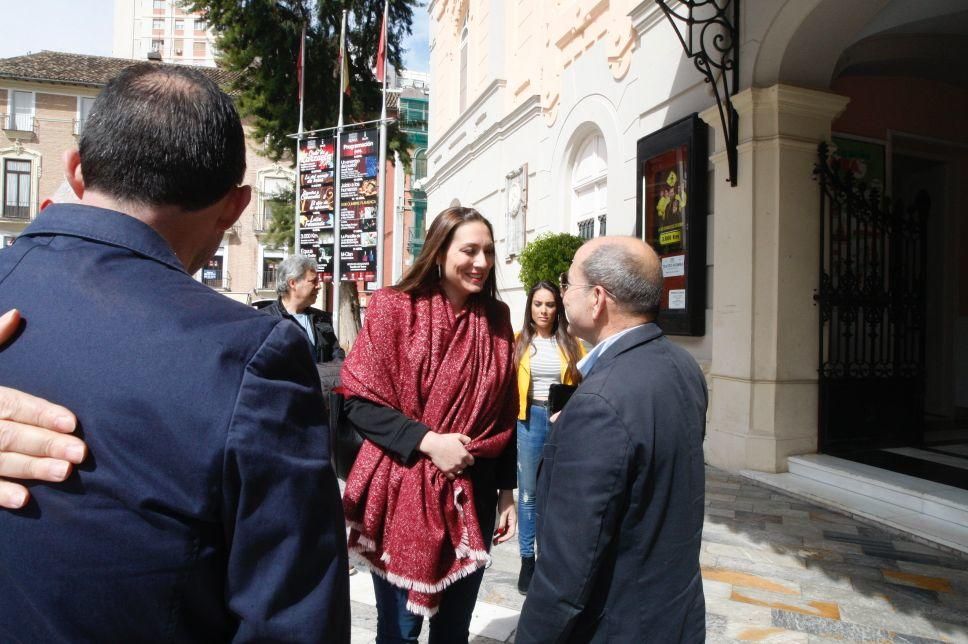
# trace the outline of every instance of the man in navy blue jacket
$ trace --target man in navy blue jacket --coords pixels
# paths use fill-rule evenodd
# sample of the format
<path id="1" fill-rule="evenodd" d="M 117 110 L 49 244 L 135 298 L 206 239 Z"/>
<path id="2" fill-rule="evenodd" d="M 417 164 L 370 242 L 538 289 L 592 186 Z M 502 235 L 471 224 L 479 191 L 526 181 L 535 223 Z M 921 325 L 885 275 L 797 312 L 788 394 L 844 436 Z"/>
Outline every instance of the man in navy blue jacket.
<path id="1" fill-rule="evenodd" d="M 65 154 L 66 176 L 82 205 L 54 205 L 44 211 L 0 257 L 0 311 L 17 306 L 26 322 L 19 337 L 2 351 L 0 382 L 61 404 L 73 411 L 90 455 L 63 484 L 31 486 L 31 500 L 21 510 L 0 512 L 0 641 L 349 641 L 349 605 L 344 526 L 337 483 L 329 463 L 327 432 L 317 374 L 298 327 L 229 300 L 193 279 L 251 199 L 249 186 L 240 186 L 245 170 L 244 133 L 231 100 L 203 75 L 187 68 L 144 63 L 128 68 L 106 86 L 92 108 L 78 149 Z"/>
<path id="2" fill-rule="evenodd" d="M 535 573 L 521 615 L 515 642 L 519 644 L 562 642 L 702 642 L 705 638 L 705 613 L 699 559 L 704 512 L 704 470 L 702 446 L 707 398 L 704 378 L 694 358 L 666 338 L 654 321 L 662 295 L 662 275 L 658 256 L 638 239 L 602 237 L 583 245 L 560 283 L 571 332 L 596 346 L 578 365 L 584 379 L 555 422 L 546 443 L 536 493 L 538 555 Z"/>

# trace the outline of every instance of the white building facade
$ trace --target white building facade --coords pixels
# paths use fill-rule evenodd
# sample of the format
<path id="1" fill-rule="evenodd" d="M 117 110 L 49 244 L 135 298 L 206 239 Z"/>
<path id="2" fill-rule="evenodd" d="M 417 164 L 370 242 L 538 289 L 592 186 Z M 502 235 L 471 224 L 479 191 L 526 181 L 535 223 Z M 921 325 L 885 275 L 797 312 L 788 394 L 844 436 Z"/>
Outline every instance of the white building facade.
<path id="1" fill-rule="evenodd" d="M 928 394 L 918 403 L 925 417 L 960 428 L 968 417 L 968 241 L 967 198 L 958 190 L 968 139 L 961 108 L 968 105 L 968 78 L 954 61 L 968 51 L 968 11 L 959 1 L 851 0 L 848 12 L 842 0 L 739 0 L 738 82 L 731 100 L 738 115 L 736 186 L 731 186 L 727 150 L 716 100 L 657 0 L 431 0 L 431 37 L 428 212 L 430 218 L 454 202 L 479 209 L 496 226 L 498 285 L 517 326 L 523 318 L 524 295 L 518 279 L 516 226 L 523 225 L 525 242 L 543 233 L 636 235 L 641 225 L 639 140 L 696 113 L 708 126 L 708 176 L 692 180 L 706 182 L 705 249 L 692 249 L 692 261 L 705 265 L 705 334 L 675 337 L 704 366 L 711 392 L 706 449 L 708 462 L 732 470 L 785 471 L 789 455 L 833 451 L 842 443 L 822 426 L 828 397 L 818 374 L 830 348 L 815 296 L 820 286 L 822 234 L 822 196 L 814 173 L 819 143 L 840 135 L 884 150 L 881 180 L 888 195 L 913 188 L 928 161 L 945 177 L 935 183 L 927 237 L 927 308 L 920 362 Z M 508 218 L 510 187 L 522 171 L 527 178 L 522 223 Z M 921 438 L 876 439 L 858 434 L 856 444 L 912 444 Z"/>
<path id="2" fill-rule="evenodd" d="M 115 57 L 143 60 L 157 55 L 161 61 L 169 63 L 215 67 L 214 37 L 201 15 L 184 9 L 180 0 L 114 0 L 113 49 L 111 54 Z"/>

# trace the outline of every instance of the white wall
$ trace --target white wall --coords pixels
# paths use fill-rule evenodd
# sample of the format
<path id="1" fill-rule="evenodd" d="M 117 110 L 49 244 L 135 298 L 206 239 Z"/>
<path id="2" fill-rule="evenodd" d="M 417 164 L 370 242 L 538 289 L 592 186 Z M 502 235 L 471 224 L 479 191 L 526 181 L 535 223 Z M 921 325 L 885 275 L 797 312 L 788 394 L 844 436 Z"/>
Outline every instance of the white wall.
<path id="1" fill-rule="evenodd" d="M 609 67 L 609 44 L 603 36 L 560 71 L 560 95 L 553 121 L 543 109 L 538 94 L 521 101 L 500 75 L 500 68 L 491 67 L 495 76 L 480 95 L 469 97 L 469 109 L 451 127 L 431 127 L 441 135 L 430 143 L 429 159 L 428 212 L 432 218 L 456 199 L 481 211 L 494 225 L 498 251 L 497 276 L 502 298 L 510 305 L 515 326 L 521 325 L 525 296 L 518 280 L 519 263 L 504 261 L 505 176 L 526 162 L 529 170 L 527 225 L 528 242 L 543 232 L 577 232 L 577 223 L 571 209 L 571 172 L 575 154 L 587 137 L 600 134 L 606 142 L 608 167 L 608 234 L 634 235 L 636 216 L 636 152 L 638 139 L 693 112 L 708 108 L 714 100 L 691 61 L 683 61 L 681 46 L 663 17 L 653 14 L 639 44 L 632 50 L 629 71 L 617 80 Z M 711 359 L 711 334 L 680 340 L 703 363 Z M 446 77 L 446 71 L 431 67 L 432 87 L 438 91 L 437 76 Z M 507 64 L 520 66 L 523 62 L 510 55 Z M 713 248 L 711 224 L 708 247 Z"/>

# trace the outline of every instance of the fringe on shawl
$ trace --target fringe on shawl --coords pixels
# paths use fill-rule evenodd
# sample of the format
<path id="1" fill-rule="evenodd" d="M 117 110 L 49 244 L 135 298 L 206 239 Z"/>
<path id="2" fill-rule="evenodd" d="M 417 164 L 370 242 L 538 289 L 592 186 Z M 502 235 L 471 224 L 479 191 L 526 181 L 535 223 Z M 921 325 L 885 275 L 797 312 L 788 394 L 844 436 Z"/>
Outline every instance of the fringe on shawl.
<path id="1" fill-rule="evenodd" d="M 490 555 L 483 551 L 473 551 L 469 562 L 434 584 L 429 584 L 394 573 L 386 571 L 376 566 L 357 548 L 353 548 L 350 553 L 354 564 L 358 563 L 363 567 L 387 581 L 393 585 L 405 590 L 413 590 L 427 594 L 438 594 L 457 581 L 481 568 L 487 567 L 491 560 Z"/>
<path id="2" fill-rule="evenodd" d="M 464 517 L 464 507 L 458 500 L 462 489 L 458 488 L 455 491 L 455 505 L 461 518 L 462 530 L 460 542 L 454 553 L 457 560 L 470 560 L 462 566 L 434 584 L 429 584 L 381 569 L 366 557 L 367 553 L 375 555 L 378 549 L 373 541 L 363 535 L 357 522 L 348 521 L 347 525 L 356 531 L 357 541 L 349 550 L 354 563 L 362 566 L 394 586 L 406 590 L 412 590 L 429 595 L 439 594 L 455 582 L 491 564 L 491 557 L 487 551 L 470 549 L 469 534 Z M 428 618 L 437 613 L 438 606 L 429 607 L 417 604 L 407 599 L 407 611 Z M 389 564 L 392 556 L 384 550 L 378 559 L 385 564 Z"/>

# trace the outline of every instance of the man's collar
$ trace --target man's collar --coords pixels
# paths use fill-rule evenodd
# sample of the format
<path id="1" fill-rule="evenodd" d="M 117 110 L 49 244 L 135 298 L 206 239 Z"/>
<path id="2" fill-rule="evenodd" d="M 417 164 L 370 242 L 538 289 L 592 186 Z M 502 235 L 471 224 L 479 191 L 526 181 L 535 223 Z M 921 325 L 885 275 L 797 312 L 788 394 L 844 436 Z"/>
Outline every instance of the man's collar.
<path id="1" fill-rule="evenodd" d="M 87 239 L 128 249 L 145 257 L 167 265 L 185 273 L 185 269 L 169 245 L 156 231 L 146 224 L 126 214 L 111 210 L 79 204 L 53 204 L 42 212 L 23 232 L 21 236 L 66 235 Z"/>
<path id="2" fill-rule="evenodd" d="M 653 322 L 648 322 L 624 329 L 609 336 L 595 345 L 591 351 L 582 359 L 576 365 L 584 378 L 589 375 L 606 351 L 617 345 L 615 350 L 608 355 L 616 354 L 624 350 L 626 344 L 636 344 L 653 339 L 661 335 L 661 329 Z"/>

